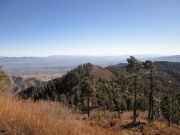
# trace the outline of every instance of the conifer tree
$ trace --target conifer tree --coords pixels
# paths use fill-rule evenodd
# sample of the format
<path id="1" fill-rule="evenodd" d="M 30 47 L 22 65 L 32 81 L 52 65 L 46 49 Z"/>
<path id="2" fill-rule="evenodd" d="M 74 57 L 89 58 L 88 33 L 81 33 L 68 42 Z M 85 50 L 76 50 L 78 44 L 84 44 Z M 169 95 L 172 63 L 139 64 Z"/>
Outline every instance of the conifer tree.
<path id="1" fill-rule="evenodd" d="M 137 101 L 138 89 L 138 85 L 139 81 L 138 83 L 138 78 L 140 75 L 140 73 L 142 69 L 142 63 L 134 57 L 133 56 L 129 56 L 131 57 L 127 59 L 128 65 L 126 67 L 128 73 L 130 73 L 130 78 L 132 79 L 133 83 L 132 82 L 133 88 L 133 101 L 134 99 L 133 108 L 133 122 L 136 122 L 137 114 Z"/>
<path id="2" fill-rule="evenodd" d="M 89 118 L 90 115 L 90 98 L 92 95 L 92 84 L 91 80 L 87 77 L 85 77 L 82 82 L 81 84 L 81 88 L 83 96 L 87 99 L 87 112 Z"/>
<path id="3" fill-rule="evenodd" d="M 120 118 L 120 114 L 125 108 L 124 100 L 123 98 L 123 94 L 127 88 L 127 81 L 125 77 L 121 75 L 122 76 L 116 77 L 118 78 L 114 80 L 115 83 L 114 84 L 113 93 L 114 91 L 113 96 L 114 94 L 114 100 L 117 112 L 118 112 L 118 118 Z"/>
<path id="4" fill-rule="evenodd" d="M 149 82 L 149 96 L 148 94 L 149 98 L 149 105 L 148 114 L 148 118 L 151 122 L 154 118 L 154 110 L 155 112 L 154 107 L 154 99 L 155 101 L 154 93 L 157 86 L 157 82 L 155 80 L 156 73 L 155 68 L 152 62 L 153 61 L 148 61 L 148 60 L 145 62 L 143 62 L 143 65 L 146 70 L 147 70 L 146 77 L 148 78 Z"/>

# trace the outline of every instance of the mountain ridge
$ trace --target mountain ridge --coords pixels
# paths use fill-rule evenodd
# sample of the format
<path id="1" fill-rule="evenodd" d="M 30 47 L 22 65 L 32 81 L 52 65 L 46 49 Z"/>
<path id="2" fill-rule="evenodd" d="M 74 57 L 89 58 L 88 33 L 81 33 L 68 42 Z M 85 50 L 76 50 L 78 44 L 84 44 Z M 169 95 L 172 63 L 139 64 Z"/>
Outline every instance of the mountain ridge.
<path id="1" fill-rule="evenodd" d="M 151 59 L 154 61 L 165 61 L 176 62 L 180 62 L 180 55 L 174 55 L 170 56 L 158 57 Z"/>

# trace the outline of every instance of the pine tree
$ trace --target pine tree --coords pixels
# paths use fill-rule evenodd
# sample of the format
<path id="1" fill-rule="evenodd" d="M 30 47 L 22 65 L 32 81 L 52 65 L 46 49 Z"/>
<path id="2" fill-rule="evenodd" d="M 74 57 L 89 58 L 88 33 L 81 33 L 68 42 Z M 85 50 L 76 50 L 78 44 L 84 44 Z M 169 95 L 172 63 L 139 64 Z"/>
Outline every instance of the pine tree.
<path id="1" fill-rule="evenodd" d="M 162 101 L 161 104 L 161 108 L 163 116 L 168 120 L 168 125 L 171 126 L 171 123 L 176 123 L 178 124 L 180 120 L 180 104 L 179 106 L 180 102 L 180 93 L 178 91 L 180 90 L 173 84 L 176 82 L 170 81 L 169 82 L 169 87 L 170 91 L 169 92 L 167 91 L 163 93 Z"/>
<path id="2" fill-rule="evenodd" d="M 148 94 L 149 98 L 149 105 L 148 114 L 148 118 L 151 122 L 154 118 L 154 99 L 155 101 L 154 97 L 155 99 L 154 94 L 154 92 L 157 86 L 157 82 L 155 80 L 156 73 L 155 68 L 152 62 L 153 61 L 148 61 L 148 60 L 145 62 L 143 62 L 143 65 L 146 70 L 147 70 L 146 77 L 148 78 L 150 86 L 149 89 L 149 96 Z"/>
<path id="3" fill-rule="evenodd" d="M 115 103 L 116 109 L 118 113 L 118 118 L 120 118 L 120 113 L 124 110 L 126 105 L 125 104 L 123 97 L 123 93 L 126 91 L 127 87 L 127 81 L 125 77 L 121 75 L 122 76 L 116 77 L 118 78 L 114 80 L 113 95 L 114 99 L 113 97 Z"/>
<path id="4" fill-rule="evenodd" d="M 85 77 L 82 82 L 81 85 L 82 96 L 86 98 L 87 100 L 87 112 L 89 118 L 90 115 L 90 98 L 92 95 L 92 90 L 93 88 L 91 80 L 87 77 Z"/>
<path id="5" fill-rule="evenodd" d="M 137 102 L 138 86 L 138 78 L 140 74 L 142 67 L 142 63 L 134 57 L 133 56 L 129 56 L 131 57 L 127 59 L 128 63 L 127 67 L 126 65 L 127 72 L 131 73 L 130 74 L 130 78 L 131 78 L 133 82 L 132 86 L 133 84 L 133 101 L 134 99 L 133 108 L 133 122 L 136 122 L 137 114 Z"/>

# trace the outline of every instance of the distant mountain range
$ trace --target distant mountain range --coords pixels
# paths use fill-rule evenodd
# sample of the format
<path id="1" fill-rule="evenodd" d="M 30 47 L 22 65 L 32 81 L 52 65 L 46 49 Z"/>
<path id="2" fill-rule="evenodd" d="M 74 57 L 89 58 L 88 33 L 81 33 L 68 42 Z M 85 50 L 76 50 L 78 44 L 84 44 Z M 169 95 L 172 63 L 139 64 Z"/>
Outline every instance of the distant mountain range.
<path id="1" fill-rule="evenodd" d="M 180 55 L 173 55 L 175 56 L 170 56 L 158 57 L 151 59 L 154 61 L 163 61 L 176 62 L 180 62 Z"/>
<path id="2" fill-rule="evenodd" d="M 76 67 L 81 64 L 86 63 L 91 63 L 105 67 L 110 65 L 114 65 L 118 63 L 126 63 L 126 59 L 130 56 L 129 55 L 115 56 L 81 56 L 75 55 L 77 56 L 65 55 L 53 55 L 55 56 L 41 57 L 0 57 L 0 66 L 3 66 L 3 70 L 4 70 L 10 75 L 14 75 L 18 76 L 25 75 L 41 75 L 43 74 L 60 76 L 66 73 L 70 70 Z M 165 61 L 180 62 L 180 55 L 172 56 L 149 55 L 148 55 L 135 55 L 136 58 L 142 60 L 146 60 L 148 59 L 154 61 Z"/>

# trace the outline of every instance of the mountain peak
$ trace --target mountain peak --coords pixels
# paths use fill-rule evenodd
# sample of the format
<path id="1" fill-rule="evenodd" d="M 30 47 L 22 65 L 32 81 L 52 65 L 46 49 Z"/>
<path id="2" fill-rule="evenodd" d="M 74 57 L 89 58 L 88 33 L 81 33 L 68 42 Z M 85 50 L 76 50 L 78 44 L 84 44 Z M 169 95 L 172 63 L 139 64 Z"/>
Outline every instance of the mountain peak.
<path id="1" fill-rule="evenodd" d="M 86 70 L 87 70 L 88 73 L 94 77 L 98 79 L 107 80 L 111 80 L 113 77 L 114 79 L 114 77 L 113 73 L 106 69 L 97 65 L 91 64 L 92 63 L 88 63 L 81 65 L 77 67 L 77 68 L 81 67 Z"/>

